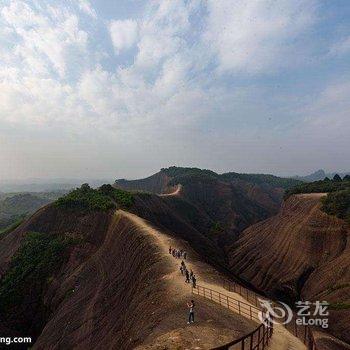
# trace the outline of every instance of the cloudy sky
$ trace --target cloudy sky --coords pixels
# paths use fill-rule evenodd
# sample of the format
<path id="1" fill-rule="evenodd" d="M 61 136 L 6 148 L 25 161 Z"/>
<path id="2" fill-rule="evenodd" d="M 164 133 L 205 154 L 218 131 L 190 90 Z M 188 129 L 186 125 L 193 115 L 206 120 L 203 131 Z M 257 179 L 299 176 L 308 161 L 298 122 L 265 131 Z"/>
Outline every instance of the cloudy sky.
<path id="1" fill-rule="evenodd" d="M 328 170 L 349 170 L 350 122 L 350 2 L 346 0 L 110 0 L 39 1 L 1 0 L 0 12 L 0 179 L 39 177 L 43 178 L 66 177 L 122 177 L 133 178 L 148 175 L 162 167 L 172 165 L 195 166 L 221 171 L 264 172 L 279 174 L 304 174 L 320 168 Z"/>

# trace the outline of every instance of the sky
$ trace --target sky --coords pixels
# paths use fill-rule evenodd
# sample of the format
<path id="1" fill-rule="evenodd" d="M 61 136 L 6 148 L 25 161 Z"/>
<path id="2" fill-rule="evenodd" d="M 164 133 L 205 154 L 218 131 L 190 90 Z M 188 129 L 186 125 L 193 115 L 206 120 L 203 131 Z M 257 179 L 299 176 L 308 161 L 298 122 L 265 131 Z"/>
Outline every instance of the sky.
<path id="1" fill-rule="evenodd" d="M 0 179 L 53 178 L 135 178 L 147 176 L 168 165 L 195 166 L 222 172 L 228 171 L 270 173 L 281 175 L 306 174 L 321 168 L 330 171 L 350 171 L 350 1 L 342 0 L 111 0 L 40 1 L 2 0 L 0 6 Z"/>

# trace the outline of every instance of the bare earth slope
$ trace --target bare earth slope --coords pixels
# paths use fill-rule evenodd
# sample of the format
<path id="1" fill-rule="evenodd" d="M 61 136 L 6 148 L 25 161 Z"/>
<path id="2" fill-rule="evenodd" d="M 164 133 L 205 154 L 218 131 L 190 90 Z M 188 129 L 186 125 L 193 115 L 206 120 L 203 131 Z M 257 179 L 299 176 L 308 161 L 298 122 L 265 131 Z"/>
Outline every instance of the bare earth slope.
<path id="1" fill-rule="evenodd" d="M 215 228 L 218 243 L 223 246 L 234 240 L 235 236 L 250 225 L 267 218 L 277 213 L 281 203 L 283 194 L 282 188 L 274 187 L 268 184 L 258 184 L 249 182 L 235 178 L 225 177 L 210 171 L 197 169 L 185 168 L 177 168 L 172 170 L 170 169 L 163 169 L 159 172 L 145 179 L 133 180 L 118 180 L 114 183 L 116 187 L 128 190 L 144 191 L 161 195 L 173 193 L 177 190 L 178 197 L 182 198 L 188 202 L 188 206 L 190 205 L 197 208 L 201 213 L 203 220 L 210 219 L 212 228 Z M 168 202 L 175 200 L 172 195 Z"/>
<path id="2" fill-rule="evenodd" d="M 28 231 L 44 232 L 49 235 L 67 234 L 80 238 L 80 243 L 69 248 L 65 261 L 48 281 L 41 305 L 24 306 L 27 323 L 39 318 L 44 327 L 36 332 L 37 339 L 32 349 L 105 349 L 132 349 L 143 344 L 145 348 L 157 345 L 180 349 L 188 348 L 207 349 L 218 344 L 227 342 L 252 330 L 255 324 L 207 300 L 201 300 L 197 309 L 195 326 L 186 325 L 186 303 L 191 297 L 190 289 L 179 276 L 178 265 L 166 251 L 164 235 L 145 224 L 143 220 L 134 215 L 122 211 L 102 213 L 78 214 L 49 206 L 40 210 L 27 222 L 0 241 L 0 265 L 2 274 L 5 274 L 12 256 L 16 252 Z M 3 330 L 15 325 L 4 322 L 1 326 Z M 28 290 L 28 294 L 35 293 L 35 290 Z M 37 315 L 44 308 L 46 313 Z"/>
<path id="3" fill-rule="evenodd" d="M 326 300 L 332 303 L 344 303 L 348 305 L 350 298 L 350 277 L 349 230 L 345 223 L 341 220 L 326 214 L 320 210 L 320 199 L 324 194 L 292 195 L 284 204 L 279 214 L 246 229 L 239 240 L 231 247 L 229 254 L 229 263 L 232 271 L 258 288 L 280 299 L 287 299 L 290 303 L 301 298 L 307 300 Z M 341 311 L 331 311 L 330 322 L 330 333 L 348 342 L 350 341 L 349 333 L 350 327 L 350 309 L 343 307 Z"/>

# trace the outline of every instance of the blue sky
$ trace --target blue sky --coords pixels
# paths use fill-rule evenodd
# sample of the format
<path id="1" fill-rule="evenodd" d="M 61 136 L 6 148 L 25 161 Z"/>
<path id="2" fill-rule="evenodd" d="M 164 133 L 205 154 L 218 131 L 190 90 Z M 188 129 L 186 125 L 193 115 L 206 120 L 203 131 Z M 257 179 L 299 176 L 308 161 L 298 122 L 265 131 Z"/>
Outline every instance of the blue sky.
<path id="1" fill-rule="evenodd" d="M 321 168 L 331 171 L 349 171 L 350 119 L 350 1 L 292 0 L 226 0 L 194 0 L 44 1 L 4 1 L 0 5 L 0 143 L 1 179 L 40 177 L 142 177 L 170 165 L 196 166 L 220 171 L 265 172 L 285 175 L 302 174 Z"/>

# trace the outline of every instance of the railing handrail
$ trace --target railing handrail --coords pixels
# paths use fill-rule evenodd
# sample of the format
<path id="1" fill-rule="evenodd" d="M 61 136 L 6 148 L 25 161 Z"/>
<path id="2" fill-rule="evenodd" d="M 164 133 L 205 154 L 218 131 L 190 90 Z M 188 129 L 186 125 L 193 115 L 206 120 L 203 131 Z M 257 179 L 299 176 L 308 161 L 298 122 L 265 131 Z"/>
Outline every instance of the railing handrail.
<path id="1" fill-rule="evenodd" d="M 294 330 L 293 328 L 291 332 L 284 324 L 283 326 L 290 332 L 300 340 L 307 346 L 309 350 L 318 350 L 316 344 L 316 342 L 314 336 L 310 327 L 306 325 L 304 325 L 300 326 L 305 328 L 303 333 L 304 335 L 301 339 L 300 335 L 301 334 L 297 332 L 296 324 L 293 325 L 295 325 Z M 229 285 L 239 286 L 239 291 L 234 288 L 234 292 L 244 297 L 243 293 L 240 293 L 243 289 L 247 291 L 247 293 L 249 292 L 254 295 L 254 300 L 256 301 L 256 305 L 258 308 L 257 303 L 257 299 L 261 297 L 255 292 L 244 287 L 233 281 L 231 281 L 223 280 L 223 285 L 225 289 L 225 285 Z M 231 291 L 230 288 L 229 291 Z"/>
<path id="2" fill-rule="evenodd" d="M 200 289 L 202 288 L 215 293 L 220 294 L 231 300 L 233 300 L 238 303 L 242 305 L 246 306 L 250 309 L 254 309 L 255 311 L 260 312 L 261 310 L 261 309 L 255 306 L 242 301 L 234 298 L 231 296 L 229 296 L 218 291 L 207 287 L 200 285 L 195 286 Z"/>
<path id="3" fill-rule="evenodd" d="M 231 342 L 215 348 L 210 349 L 213 350 L 223 350 L 240 343 L 240 342 L 244 341 L 248 338 L 251 337 L 262 328 L 266 328 L 270 329 L 269 336 L 270 334 L 269 338 L 271 338 L 273 331 L 272 333 L 273 327 L 271 323 L 271 326 L 266 326 L 265 322 L 267 323 L 269 322 L 268 318 L 266 318 L 263 323 L 262 323 L 255 329 L 251 332 Z M 255 348 L 256 345 L 252 345 L 252 348 Z M 258 339 L 258 342 L 262 341 L 260 340 L 262 339 Z"/>
<path id="4" fill-rule="evenodd" d="M 237 344 L 241 343 L 241 349 L 244 349 L 245 340 L 250 338 L 250 349 L 256 349 L 256 347 L 260 348 L 261 341 L 262 343 L 262 349 L 265 349 L 265 345 L 267 345 L 273 333 L 273 323 L 270 321 L 268 316 L 263 319 L 263 323 L 259 318 L 260 325 L 249 333 L 245 335 L 240 338 L 218 347 L 212 348 L 212 350 L 224 350 L 228 348 Z M 202 296 L 215 302 L 212 296 L 212 291 L 219 295 L 223 296 L 223 300 L 234 300 L 238 305 L 242 304 L 249 307 L 250 312 L 249 315 L 251 320 L 257 319 L 253 317 L 251 310 L 255 309 L 254 311 L 262 312 L 259 308 L 239 300 L 215 290 L 197 284 L 196 288 L 192 288 L 192 294 L 196 290 L 198 295 L 200 296 L 200 290 L 211 292 L 211 297 L 210 298 L 204 293 Z M 257 343 L 253 346 L 254 338 L 254 334 L 258 334 Z M 237 312 L 243 316 L 245 316 L 240 307 Z M 231 309 L 228 301 L 227 303 L 227 308 Z M 219 297 L 219 301 L 220 305 L 222 305 L 220 297 Z M 263 329 L 262 335 L 260 330 Z"/>

